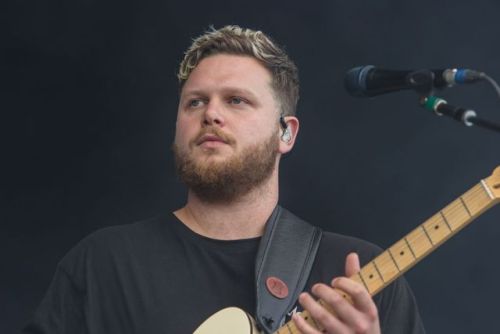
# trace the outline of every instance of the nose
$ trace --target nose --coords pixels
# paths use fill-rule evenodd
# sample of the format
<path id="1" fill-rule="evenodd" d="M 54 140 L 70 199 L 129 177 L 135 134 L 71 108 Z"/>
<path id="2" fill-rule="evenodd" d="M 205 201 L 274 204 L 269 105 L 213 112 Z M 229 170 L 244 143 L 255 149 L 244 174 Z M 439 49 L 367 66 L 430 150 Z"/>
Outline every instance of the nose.
<path id="1" fill-rule="evenodd" d="M 224 124 L 224 119 L 222 113 L 223 109 L 222 111 L 223 106 L 221 101 L 216 100 L 210 100 L 207 105 L 204 115 L 203 122 L 204 125 L 214 125 L 223 126 Z"/>

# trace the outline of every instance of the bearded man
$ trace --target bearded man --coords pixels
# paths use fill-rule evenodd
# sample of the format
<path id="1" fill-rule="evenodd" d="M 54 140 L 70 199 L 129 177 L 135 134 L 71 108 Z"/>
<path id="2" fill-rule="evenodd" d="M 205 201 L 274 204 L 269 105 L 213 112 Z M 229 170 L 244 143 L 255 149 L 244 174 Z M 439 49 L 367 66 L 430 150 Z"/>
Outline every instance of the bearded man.
<path id="1" fill-rule="evenodd" d="M 280 157 L 293 148 L 299 129 L 299 122 L 295 114 L 299 93 L 297 68 L 284 51 L 262 32 L 227 25 L 219 30 L 212 30 L 197 38 L 186 53 L 179 70 L 180 94 L 173 151 L 179 176 L 189 189 L 186 205 L 170 214 L 133 224 L 113 227 L 95 232 L 72 249 L 59 264 L 53 281 L 33 320 L 24 330 L 29 333 L 191 333 L 210 315 L 227 306 L 237 306 L 250 314 L 254 313 L 256 304 L 254 275 L 256 254 L 269 217 L 278 204 L 279 194 L 278 176 Z M 293 319 L 297 331 L 306 333 L 330 333 L 424 333 L 413 295 L 403 278 L 397 280 L 373 299 L 362 285 L 347 278 L 360 270 L 360 263 L 365 263 L 381 251 L 377 247 L 357 239 L 325 232 L 322 239 L 305 288 L 293 310 L 307 310 L 313 319 L 312 323 L 295 313 Z M 352 304 L 344 299 L 337 288 L 352 296 Z M 328 307 L 320 306 L 319 299 Z"/>

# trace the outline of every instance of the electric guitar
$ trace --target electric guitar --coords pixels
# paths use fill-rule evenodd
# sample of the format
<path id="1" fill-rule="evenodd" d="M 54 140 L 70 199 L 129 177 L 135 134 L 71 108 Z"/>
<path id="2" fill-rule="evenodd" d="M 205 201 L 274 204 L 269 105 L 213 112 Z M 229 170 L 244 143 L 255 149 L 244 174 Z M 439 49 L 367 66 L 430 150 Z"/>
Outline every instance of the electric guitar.
<path id="1" fill-rule="evenodd" d="M 349 278 L 363 285 L 372 297 L 457 233 L 475 219 L 500 201 L 500 166 L 494 170 L 492 175 L 480 182 L 423 223 L 367 264 L 356 274 Z M 257 327 L 255 320 L 244 311 L 235 307 L 229 307 L 214 314 L 198 327 L 194 334 L 256 334 L 261 333 Z M 286 334 L 299 332 L 292 320 L 277 330 L 274 334 Z M 300 315 L 313 327 L 321 330 L 311 317 L 308 312 L 304 310 Z M 320 299 L 318 302 L 333 314 L 332 310 Z M 351 302 L 350 296 L 340 291 L 344 298 Z"/>

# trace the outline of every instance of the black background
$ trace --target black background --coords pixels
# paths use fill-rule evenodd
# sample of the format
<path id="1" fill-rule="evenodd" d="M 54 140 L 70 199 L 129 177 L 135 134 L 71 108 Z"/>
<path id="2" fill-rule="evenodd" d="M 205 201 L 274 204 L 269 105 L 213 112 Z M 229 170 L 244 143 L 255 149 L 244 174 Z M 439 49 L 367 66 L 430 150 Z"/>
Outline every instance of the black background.
<path id="1" fill-rule="evenodd" d="M 385 248 L 490 173 L 500 161 L 499 134 L 476 128 L 467 128 L 449 118 L 440 118 L 418 107 L 416 93 L 403 92 L 366 100 L 350 98 L 343 89 L 343 75 L 349 68 L 366 63 L 396 69 L 466 67 L 479 69 L 500 79 L 499 2 L 493 1 L 292 1 L 172 2 L 155 0 L 135 1 L 12 1 L 1 4 L 2 29 L 0 122 L 1 138 L 1 186 L 0 190 L 1 250 L 0 333 L 18 332 L 40 302 L 59 259 L 79 240 L 92 231 L 105 226 L 130 222 L 177 208 L 185 202 L 185 191 L 175 175 L 170 151 L 175 125 L 177 97 L 176 69 L 189 40 L 203 32 L 210 25 L 238 24 L 267 32 L 284 46 L 298 65 L 301 73 L 300 134 L 295 150 L 283 160 L 281 172 L 281 204 L 326 229 L 367 239 Z M 493 209 L 406 275 L 416 294 L 429 333 L 492 333 L 498 326 L 498 299 L 500 295 L 498 257 L 499 224 L 500 211 Z M 500 122 L 500 102 L 490 86 L 484 83 L 459 87 L 440 93 L 451 103 L 473 108 L 483 117 Z"/>

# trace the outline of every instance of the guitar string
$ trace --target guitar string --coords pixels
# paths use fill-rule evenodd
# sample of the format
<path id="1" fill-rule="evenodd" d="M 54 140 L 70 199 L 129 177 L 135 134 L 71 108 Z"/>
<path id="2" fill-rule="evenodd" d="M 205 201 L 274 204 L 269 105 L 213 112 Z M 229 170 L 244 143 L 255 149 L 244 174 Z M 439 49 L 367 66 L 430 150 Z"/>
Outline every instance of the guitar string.
<path id="1" fill-rule="evenodd" d="M 421 228 L 443 224 L 447 225 L 443 218 L 440 217 L 440 212 L 445 212 L 448 217 L 456 217 L 457 214 L 461 212 L 466 212 L 465 209 L 457 199 L 449 204 L 439 212 L 431 217 L 423 223 L 418 226 L 404 237 L 412 236 L 412 245 L 415 246 L 421 245 L 423 240 L 430 240 Z M 474 187 L 463 195 L 468 197 L 467 199 L 470 207 L 482 207 L 487 206 L 490 201 L 489 198 L 486 200 L 480 196 L 476 196 L 483 190 L 480 188 Z M 437 240 L 438 243 L 442 242 L 448 237 L 450 237 L 458 231 L 471 217 L 464 214 L 466 217 L 465 221 L 460 223 L 456 229 L 449 231 L 442 237 Z M 403 244 L 398 245 L 401 240 L 394 244 L 380 255 L 383 255 L 391 249 L 399 251 L 405 250 L 407 247 Z M 394 264 L 393 260 L 386 256 L 375 263 L 380 267 L 386 266 L 391 263 Z M 411 262 L 423 258 L 421 254 Z M 436 237 L 436 232 L 431 229 L 431 235 Z M 433 246 L 431 245 L 426 251 L 437 247 L 439 245 Z M 370 263 L 375 261 L 378 257 L 373 260 Z"/>
<path id="2" fill-rule="evenodd" d="M 465 193 L 457 199 L 446 206 L 436 214 L 432 216 L 406 235 L 403 239 L 414 233 L 416 234 L 412 243 L 416 244 L 421 242 L 424 238 L 429 241 L 429 239 L 421 229 L 418 228 L 423 227 L 424 229 L 426 224 L 432 225 L 441 223 L 445 223 L 444 218 L 439 219 L 439 214 L 447 209 L 448 216 L 453 216 L 466 209 L 466 205 L 460 205 L 459 199 L 467 196 L 468 197 L 469 206 L 480 207 L 480 210 L 487 206 L 491 200 L 488 196 L 486 200 L 477 195 L 482 191 L 483 195 L 485 194 L 485 190 L 478 184 Z M 375 266 L 376 260 L 398 244 L 397 242 L 371 261 L 366 264 L 358 273 L 351 277 L 351 279 L 356 278 L 364 270 L 371 264 Z M 407 270 L 421 258 L 426 257 L 422 255 L 421 256 L 411 260 L 402 270 L 398 270 L 391 281 L 402 275 L 402 271 Z M 443 240 L 456 234 L 458 229 L 448 231 L 444 237 L 439 240 L 437 245 L 431 245 L 427 252 L 437 248 Z M 389 259 L 385 255 L 377 266 L 378 267 L 386 267 L 390 263 L 395 266 L 395 260 Z M 292 330 L 291 329 L 287 327 L 290 333 L 296 333 L 292 329 L 296 329 L 295 323 L 291 320 Z M 465 221 L 459 224 L 458 228 L 463 227 L 471 217 L 469 215 Z M 386 286 L 391 283 L 385 283 L 381 277 L 378 279 L 382 279 L 382 283 L 379 288 Z M 301 316 L 306 317 L 310 316 L 306 310 Z M 322 304 L 321 300 L 317 301 Z M 402 249 L 406 247 L 398 247 Z M 425 250 L 422 254 L 426 252 Z"/>
<path id="3" fill-rule="evenodd" d="M 418 226 L 399 241 L 394 244 L 374 259 L 366 264 L 359 272 L 362 272 L 367 269 L 367 266 L 374 263 L 382 271 L 388 272 L 382 268 L 387 266 L 396 267 L 396 273 L 389 280 L 391 281 L 399 276 L 419 260 L 424 258 L 426 254 L 439 246 L 443 241 L 457 233 L 460 228 L 464 227 L 468 220 L 473 218 L 467 214 L 467 219 L 463 222 L 459 224 L 458 228 L 448 232 L 441 238 L 437 239 L 437 244 L 426 248 L 423 252 L 419 252 L 419 256 L 409 260 L 405 259 L 398 263 L 387 254 L 391 249 L 398 254 L 408 248 L 402 241 L 411 235 L 413 239 L 410 243 L 414 246 L 421 245 L 424 239 L 429 243 L 429 239 L 421 227 L 425 228 L 425 224 L 434 226 L 440 223 L 446 223 L 439 216 L 439 212 L 434 215 Z M 477 207 L 478 205 L 482 207 L 487 206 L 491 200 L 488 196 L 486 200 L 476 195 L 483 190 L 483 195 L 485 190 L 476 186 L 461 196 L 468 196 L 469 206 Z M 458 199 L 449 204 L 440 211 L 441 212 L 447 209 L 447 215 L 452 217 L 465 209 Z M 379 278 L 377 279 L 383 282 L 379 287 L 384 287 L 391 283 L 383 283 L 388 280 Z M 360 282 L 360 279 L 356 279 L 359 273 L 351 277 Z M 431 230 L 431 235 L 436 236 L 435 232 Z M 397 268 L 401 263 L 403 268 Z M 406 252 L 401 256 L 406 256 Z"/>
<path id="4" fill-rule="evenodd" d="M 440 213 L 447 210 L 448 216 L 454 216 L 460 211 L 469 211 L 467 204 L 463 198 L 467 196 L 468 207 L 480 207 L 479 211 L 483 210 L 492 200 L 487 194 L 486 190 L 479 183 L 450 203 L 438 212 L 422 223 L 403 237 L 403 239 L 415 232 L 413 244 L 421 243 L 424 238 L 429 241 L 429 237 L 421 230 L 417 231 L 421 227 L 425 228 L 425 224 L 432 225 L 443 223 L 447 225 L 443 218 L 439 219 Z M 398 277 L 402 275 L 402 272 L 408 269 L 419 260 L 424 258 L 425 253 L 439 247 L 444 240 L 450 238 L 468 223 L 468 220 L 475 218 L 468 213 L 465 221 L 460 223 L 458 228 L 450 231 L 440 239 L 436 245 L 432 245 L 418 257 L 413 259 L 401 270 L 397 270 L 396 275 L 392 278 L 391 282 Z M 363 266 L 358 273 L 349 278 L 354 279 L 363 271 L 367 269 L 367 266 L 371 264 L 378 267 L 386 267 L 390 263 L 395 265 L 395 260 L 389 259 L 385 255 L 379 263 L 374 262 L 382 256 L 392 248 L 396 246 L 401 240 L 394 244 L 374 259 Z M 278 329 L 277 333 L 283 329 L 287 329 L 290 333 L 294 334 L 296 327 L 294 321 L 286 323 L 294 327 L 290 330 L 287 325 Z M 385 283 L 383 278 L 379 277 L 382 282 L 380 287 L 384 288 L 391 283 Z M 306 310 L 299 315 L 303 317 L 308 317 L 310 316 Z M 484 197 L 478 196 L 481 192 Z M 431 223 L 432 220 L 437 221 Z M 435 236 L 435 232 L 431 235 Z M 323 303 L 319 299 L 318 302 Z M 373 294 L 369 292 L 372 296 Z"/>

